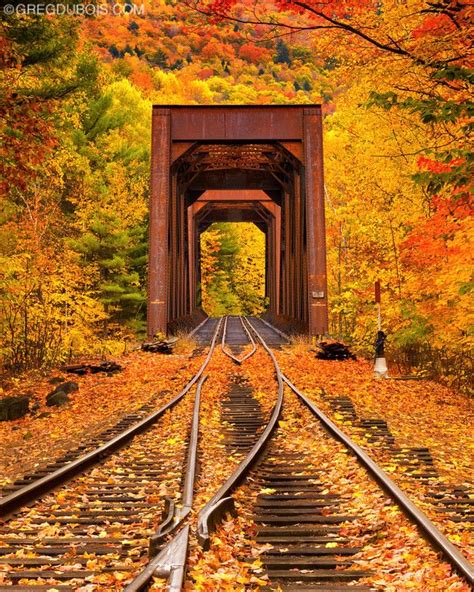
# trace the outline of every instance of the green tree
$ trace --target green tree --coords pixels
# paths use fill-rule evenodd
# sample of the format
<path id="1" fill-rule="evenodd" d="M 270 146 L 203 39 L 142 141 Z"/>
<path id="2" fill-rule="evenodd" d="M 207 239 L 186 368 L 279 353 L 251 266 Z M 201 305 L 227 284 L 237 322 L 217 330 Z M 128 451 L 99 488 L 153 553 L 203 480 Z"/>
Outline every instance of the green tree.
<path id="1" fill-rule="evenodd" d="M 292 62 L 288 46 L 280 38 L 276 45 L 277 52 L 274 60 L 276 64 L 277 63 L 285 63 L 290 66 Z"/>
<path id="2" fill-rule="evenodd" d="M 265 307 L 265 238 L 263 234 L 253 223 L 216 223 L 211 225 L 201 238 L 201 254 L 202 298 L 203 306 L 208 314 L 215 316 L 226 314 L 245 315 L 261 314 Z"/>
<path id="3" fill-rule="evenodd" d="M 80 238 L 70 241 L 73 248 L 82 255 L 83 264 L 89 267 L 94 266 L 97 271 L 94 289 L 98 294 L 110 321 L 123 322 L 130 321 L 139 329 L 144 316 L 144 304 L 146 300 L 143 287 L 144 273 L 144 268 L 146 261 L 146 229 L 144 225 L 124 229 L 119 214 L 99 211 L 90 219 L 87 230 Z"/>

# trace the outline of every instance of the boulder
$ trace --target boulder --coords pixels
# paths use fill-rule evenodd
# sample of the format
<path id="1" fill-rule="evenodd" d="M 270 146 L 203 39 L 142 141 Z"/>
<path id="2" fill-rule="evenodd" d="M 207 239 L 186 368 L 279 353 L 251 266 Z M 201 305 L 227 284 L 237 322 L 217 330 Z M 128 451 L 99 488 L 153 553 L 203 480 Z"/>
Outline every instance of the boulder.
<path id="1" fill-rule="evenodd" d="M 65 394 L 69 394 L 78 390 L 79 386 L 76 382 L 72 381 L 68 381 L 60 384 L 52 391 L 47 395 L 47 399 L 56 393 L 61 392 Z"/>
<path id="2" fill-rule="evenodd" d="M 6 397 L 0 400 L 0 421 L 4 421 L 15 420 L 24 417 L 28 413 L 30 398 L 27 396 L 14 396 L 10 397 Z"/>
<path id="3" fill-rule="evenodd" d="M 79 388 L 77 383 L 73 381 L 68 381 L 59 385 L 52 391 L 46 396 L 46 406 L 57 406 L 65 404 L 69 401 L 68 395 L 78 390 Z"/>
<path id="4" fill-rule="evenodd" d="M 79 390 L 79 386 L 77 382 L 72 381 L 68 381 L 58 385 L 55 390 L 57 392 L 61 391 L 62 392 L 66 394 L 69 394 L 78 390 Z"/>
<path id="5" fill-rule="evenodd" d="M 66 393 L 65 393 L 61 391 L 57 391 L 57 392 L 50 393 L 47 397 L 46 405 L 49 406 L 60 406 L 65 404 L 69 402 L 69 398 Z"/>

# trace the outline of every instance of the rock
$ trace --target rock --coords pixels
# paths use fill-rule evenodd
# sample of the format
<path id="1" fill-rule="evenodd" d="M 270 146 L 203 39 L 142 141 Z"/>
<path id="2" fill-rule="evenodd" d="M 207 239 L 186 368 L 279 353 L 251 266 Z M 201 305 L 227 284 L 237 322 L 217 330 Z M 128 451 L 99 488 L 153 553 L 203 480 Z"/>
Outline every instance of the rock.
<path id="1" fill-rule="evenodd" d="M 123 367 L 115 362 L 103 362 L 98 365 L 89 365 L 90 371 L 92 374 L 96 373 L 103 372 L 107 374 L 112 374 L 116 372 L 122 371 Z"/>
<path id="2" fill-rule="evenodd" d="M 77 383 L 73 381 L 68 381 L 59 385 L 52 391 L 46 396 L 46 406 L 60 406 L 70 401 L 67 395 L 76 391 L 80 388 Z"/>
<path id="3" fill-rule="evenodd" d="M 81 375 L 85 375 L 89 370 L 89 369 L 88 365 L 71 365 L 73 366 L 68 366 L 63 369 L 67 372 L 75 374 L 81 376 Z"/>
<path id="4" fill-rule="evenodd" d="M 46 418 L 50 417 L 51 415 L 51 413 L 47 412 L 41 412 L 37 417 L 37 419 Z"/>
<path id="5" fill-rule="evenodd" d="M 63 382 L 64 381 L 64 377 L 57 376 L 49 379 L 48 382 L 53 385 L 55 384 L 59 384 Z"/>
<path id="6" fill-rule="evenodd" d="M 65 404 L 69 402 L 69 398 L 66 393 L 65 393 L 61 391 L 57 391 L 59 392 L 54 392 L 49 394 L 47 398 L 46 405 L 49 406 L 60 406 Z"/>
<path id="7" fill-rule="evenodd" d="M 48 401 L 50 397 L 51 397 L 57 393 L 69 394 L 78 390 L 79 386 L 76 382 L 72 381 L 68 381 L 58 385 L 56 388 L 47 395 L 46 400 Z"/>
<path id="8" fill-rule="evenodd" d="M 61 391 L 66 394 L 70 394 L 71 393 L 79 390 L 79 386 L 77 382 L 72 381 L 69 381 L 62 383 L 55 389 L 57 392 Z"/>
<path id="9" fill-rule="evenodd" d="M 175 345 L 177 344 L 178 338 L 171 338 L 167 340 L 158 340 L 151 342 L 147 342 L 142 344 L 141 349 L 144 351 L 155 353 L 171 354 Z"/>
<path id="10" fill-rule="evenodd" d="M 6 397 L 0 400 L 0 421 L 4 421 L 15 420 L 25 416 L 28 412 L 30 399 L 28 396 L 17 396 L 13 397 Z"/>

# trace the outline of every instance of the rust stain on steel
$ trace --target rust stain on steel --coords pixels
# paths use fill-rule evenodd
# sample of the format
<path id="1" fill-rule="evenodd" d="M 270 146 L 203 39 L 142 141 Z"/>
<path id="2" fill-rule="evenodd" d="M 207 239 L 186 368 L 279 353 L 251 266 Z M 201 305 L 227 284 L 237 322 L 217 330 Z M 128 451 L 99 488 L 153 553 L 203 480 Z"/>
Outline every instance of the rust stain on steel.
<path id="1" fill-rule="evenodd" d="M 171 134 L 171 118 L 169 109 L 155 109 L 153 113 L 152 138 L 152 156 L 149 236 L 148 289 L 148 333 L 150 337 L 159 332 L 166 333 L 168 320 L 167 311 L 168 281 L 168 229 L 170 154 Z"/>
<path id="2" fill-rule="evenodd" d="M 172 136 L 174 141 L 189 141 L 228 140 L 232 141 L 253 140 L 299 140 L 302 136 L 303 130 L 302 111 L 301 106 L 283 105 L 269 105 L 267 106 L 169 106 L 172 111 Z"/>
<path id="3" fill-rule="evenodd" d="M 171 162 L 173 163 L 184 154 L 193 147 L 194 143 L 192 142 L 173 142 L 171 148 Z"/>
<path id="4" fill-rule="evenodd" d="M 258 201 L 260 202 L 265 201 L 272 202 L 271 198 L 263 191 L 258 189 L 252 190 L 232 190 L 225 189 L 221 190 L 205 190 L 197 200 L 197 202 L 210 201 L 216 201 L 220 202 L 227 201 Z"/>
<path id="5" fill-rule="evenodd" d="M 325 236 L 324 191 L 322 141 L 322 129 L 321 110 L 316 108 L 305 108 L 304 113 L 304 140 L 306 180 L 307 246 L 308 284 L 307 289 L 309 301 L 312 305 L 312 292 L 324 292 L 323 306 L 311 307 L 308 321 L 310 334 L 323 334 L 327 329 L 328 324 L 327 313 L 326 247 Z"/>
<path id="6" fill-rule="evenodd" d="M 298 141 L 299 142 L 281 141 L 281 145 L 297 159 L 303 163 L 304 158 L 304 154 L 302 142 Z"/>

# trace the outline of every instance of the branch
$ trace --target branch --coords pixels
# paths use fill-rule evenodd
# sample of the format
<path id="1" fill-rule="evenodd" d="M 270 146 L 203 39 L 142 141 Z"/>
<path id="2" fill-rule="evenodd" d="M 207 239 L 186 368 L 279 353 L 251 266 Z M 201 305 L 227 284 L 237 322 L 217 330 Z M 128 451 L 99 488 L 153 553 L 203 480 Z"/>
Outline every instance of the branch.
<path id="1" fill-rule="evenodd" d="M 336 26 L 320 25 L 305 26 L 301 25 L 293 25 L 286 23 L 275 21 L 268 21 L 261 19 L 254 20 L 250 19 L 245 19 L 234 16 L 231 16 L 224 12 L 207 10 L 199 7 L 199 0 L 184 0 L 183 4 L 192 10 L 207 17 L 216 18 L 248 25 L 260 25 L 285 28 L 290 29 L 295 32 L 309 31 L 314 30 L 332 28 L 340 28 Z"/>
<path id="2" fill-rule="evenodd" d="M 325 29 L 339 29 L 356 36 L 383 51 L 409 58 L 416 64 L 432 68 L 440 68 L 447 63 L 460 58 L 454 58 L 441 61 L 430 62 L 414 55 L 409 51 L 400 46 L 399 42 L 389 37 L 390 44 L 378 40 L 355 26 L 332 17 L 302 1 L 293 0 L 292 4 L 316 16 L 328 24 L 323 24 L 307 26 L 301 25 L 292 25 L 288 23 L 274 20 L 266 20 L 262 18 L 248 19 L 229 15 L 228 13 L 219 11 L 206 9 L 200 6 L 200 0 L 184 0 L 185 5 L 198 13 L 208 17 L 215 18 L 248 25 L 261 25 L 265 26 L 287 28 L 294 32 L 301 32 Z"/>
<path id="3" fill-rule="evenodd" d="M 326 21 L 361 38 L 380 49 L 399 55 L 410 57 L 416 59 L 407 51 L 401 48 L 388 45 L 378 41 L 347 23 L 334 19 L 315 9 L 304 2 L 294 1 L 294 4 L 312 13 Z"/>

